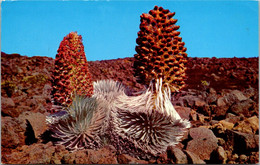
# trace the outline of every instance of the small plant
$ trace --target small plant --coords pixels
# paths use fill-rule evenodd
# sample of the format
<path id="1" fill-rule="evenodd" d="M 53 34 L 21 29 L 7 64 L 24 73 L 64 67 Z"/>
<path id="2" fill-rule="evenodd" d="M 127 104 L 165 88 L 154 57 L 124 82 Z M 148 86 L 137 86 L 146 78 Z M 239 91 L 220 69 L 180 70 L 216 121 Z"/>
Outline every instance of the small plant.
<path id="1" fill-rule="evenodd" d="M 2 81 L 1 86 L 2 90 L 5 90 L 8 97 L 11 97 L 12 95 L 15 91 L 16 89 L 17 91 L 17 87 L 15 83 L 11 81 L 8 80 L 3 82 Z"/>
<path id="2" fill-rule="evenodd" d="M 54 100 L 56 104 L 65 105 L 70 105 L 73 97 L 77 94 L 78 95 L 87 96 L 91 96 L 93 92 L 93 88 L 92 84 L 91 77 L 88 67 L 87 61 L 85 56 L 84 47 L 82 41 L 82 37 L 75 32 L 71 32 L 66 36 L 60 44 L 55 60 L 55 69 L 53 75 L 54 82 L 53 87 L 54 88 L 53 93 Z"/>
<path id="3" fill-rule="evenodd" d="M 47 76 L 43 74 L 39 74 L 35 75 L 29 76 L 23 78 L 22 81 L 23 82 L 33 84 L 43 84 L 47 81 L 49 80 L 48 76 Z"/>
<path id="4" fill-rule="evenodd" d="M 168 84 L 172 92 L 177 91 L 185 86 L 184 78 L 186 77 L 185 72 L 186 68 L 185 65 L 187 62 L 187 56 L 186 49 L 184 46 L 185 44 L 179 36 L 180 32 L 178 32 L 179 26 L 175 25 L 177 19 L 171 18 L 176 14 L 169 11 L 170 10 L 166 10 L 161 7 L 155 6 L 154 9 L 149 11 L 149 14 L 142 14 L 141 17 L 140 30 L 138 34 L 136 50 L 134 66 L 135 70 L 135 76 L 137 76 L 137 80 L 142 83 L 149 85 L 150 81 L 162 78 L 164 86 Z"/>
<path id="5" fill-rule="evenodd" d="M 100 148 L 102 145 L 102 140 L 100 135 L 102 135 L 102 131 L 108 116 L 106 111 L 104 111 L 104 107 L 100 108 L 95 98 L 85 98 L 81 96 L 76 96 L 71 105 L 66 109 L 67 113 L 66 113 L 54 122 L 52 122 L 50 117 L 47 118 L 47 122 L 52 125 L 50 125 L 50 129 L 53 133 L 53 137 L 60 139 L 55 143 L 65 145 L 67 149 L 73 151 L 86 148 L 93 149 Z"/>
<path id="6" fill-rule="evenodd" d="M 201 80 L 201 84 L 204 91 L 205 90 L 206 91 L 209 87 L 210 86 L 210 82 L 209 82 L 205 80 Z"/>

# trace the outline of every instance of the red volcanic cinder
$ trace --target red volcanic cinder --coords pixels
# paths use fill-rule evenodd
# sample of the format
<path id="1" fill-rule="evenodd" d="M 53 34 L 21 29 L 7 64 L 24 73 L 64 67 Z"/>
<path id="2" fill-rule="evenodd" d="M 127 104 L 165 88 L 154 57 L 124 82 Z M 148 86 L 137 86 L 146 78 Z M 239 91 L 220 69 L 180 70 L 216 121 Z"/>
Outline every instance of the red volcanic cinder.
<path id="1" fill-rule="evenodd" d="M 93 92 L 93 85 L 91 80 L 91 76 L 88 67 L 87 60 L 85 55 L 84 48 L 81 35 L 78 35 L 77 32 L 72 32 L 65 36 L 63 40 L 60 44 L 55 60 L 55 69 L 53 75 L 53 95 L 55 103 L 61 105 L 66 105 L 66 106 L 70 105 L 75 94 L 83 96 L 91 96 Z"/>
<path id="2" fill-rule="evenodd" d="M 149 14 L 142 14 L 141 17 L 140 30 L 138 33 L 138 37 L 136 40 L 137 45 L 136 48 L 135 61 L 134 65 L 135 71 L 135 75 L 139 82 L 149 85 L 150 81 L 155 79 L 162 78 L 164 85 L 168 84 L 172 92 L 177 91 L 185 86 L 184 80 L 186 77 L 185 72 L 186 68 L 185 65 L 187 62 L 187 56 L 186 49 L 184 46 L 185 44 L 179 36 L 180 32 L 176 31 L 180 26 L 175 25 L 178 19 L 173 19 L 174 13 L 172 13 L 168 10 L 166 10 L 161 7 L 155 6 L 154 9 L 149 11 Z"/>

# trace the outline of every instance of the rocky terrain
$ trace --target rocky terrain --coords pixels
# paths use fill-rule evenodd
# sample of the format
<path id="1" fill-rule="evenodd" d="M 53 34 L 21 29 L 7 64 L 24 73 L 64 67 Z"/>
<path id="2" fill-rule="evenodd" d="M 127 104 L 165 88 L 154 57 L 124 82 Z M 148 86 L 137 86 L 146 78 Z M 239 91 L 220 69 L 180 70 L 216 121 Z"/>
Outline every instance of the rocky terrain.
<path id="1" fill-rule="evenodd" d="M 60 145 L 54 146 L 44 119 L 53 109 L 51 93 L 52 89 L 52 80 L 51 76 L 54 68 L 54 59 L 46 57 L 28 57 L 17 54 L 13 54 L 9 55 L 1 52 L 1 132 L 2 142 L 1 147 L 2 163 L 11 164 L 45 163 L 52 164 L 63 164 L 67 163 L 74 164 L 132 164 L 139 163 L 143 164 L 172 163 L 182 164 L 193 163 L 206 164 L 210 163 L 247 164 L 257 164 L 259 160 L 259 94 L 258 83 L 259 81 L 258 58 L 189 58 L 187 66 L 187 87 L 183 90 L 172 95 L 172 102 L 181 117 L 191 120 L 192 126 L 182 139 L 182 141 L 175 147 L 169 146 L 167 150 L 156 158 L 151 160 L 140 160 L 125 154 L 118 153 L 113 146 L 108 145 L 98 150 L 83 150 L 71 153 Z M 128 86 L 130 91 L 137 92 L 141 90 L 145 87 L 138 83 L 133 75 L 133 58 L 126 58 L 114 60 L 94 61 L 88 62 L 93 81 L 104 79 L 110 79 L 117 80 Z"/>

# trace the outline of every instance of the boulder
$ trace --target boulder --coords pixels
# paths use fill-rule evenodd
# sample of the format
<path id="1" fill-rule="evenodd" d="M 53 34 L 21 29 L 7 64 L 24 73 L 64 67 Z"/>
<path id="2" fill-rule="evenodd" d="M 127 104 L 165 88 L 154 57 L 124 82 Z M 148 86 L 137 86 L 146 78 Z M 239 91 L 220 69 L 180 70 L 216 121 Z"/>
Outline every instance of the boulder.
<path id="1" fill-rule="evenodd" d="M 225 151 L 222 146 L 218 146 L 216 149 L 216 150 L 213 151 L 211 155 L 210 163 L 217 164 L 226 164 L 227 159 L 227 155 Z"/>
<path id="2" fill-rule="evenodd" d="M 88 150 L 87 155 L 88 153 L 89 164 L 118 164 L 116 156 L 116 152 L 114 148 L 109 146 L 105 146 L 105 147 L 98 150 L 97 151 L 93 150 Z"/>
<path id="3" fill-rule="evenodd" d="M 191 152 L 187 150 L 184 151 L 187 156 L 188 162 L 190 164 L 206 164 L 206 162 L 204 162 L 204 161 L 200 159 L 200 157 L 192 152 Z"/>
<path id="4" fill-rule="evenodd" d="M 55 148 L 50 141 L 49 143 L 45 144 L 37 143 L 39 144 L 33 144 L 29 146 L 25 145 L 19 148 L 16 152 L 12 152 L 11 154 L 4 155 L 4 163 L 11 164 L 50 164 L 51 158 L 54 152 L 55 152 Z"/>
<path id="5" fill-rule="evenodd" d="M 211 153 L 218 147 L 218 141 L 216 137 L 211 130 L 210 130 L 206 128 L 200 127 L 198 128 L 192 128 L 189 130 L 189 134 L 192 139 L 192 140 L 188 142 L 186 149 L 187 150 L 192 152 L 199 156 L 201 160 L 209 160 L 210 158 Z"/>
<path id="6" fill-rule="evenodd" d="M 249 99 L 256 95 L 258 95 L 258 92 L 253 88 L 251 87 L 243 91 L 243 95 Z"/>
<path id="7" fill-rule="evenodd" d="M 62 164 L 62 160 L 64 157 L 64 155 L 69 154 L 69 153 L 68 149 L 67 151 L 64 145 L 56 145 L 55 147 L 55 151 L 52 157 L 51 158 L 50 163 L 53 164 Z"/>
<path id="8" fill-rule="evenodd" d="M 193 121 L 197 121 L 197 112 L 195 110 L 191 110 L 190 115 L 191 120 Z"/>
<path id="9" fill-rule="evenodd" d="M 117 156 L 117 160 L 119 164 L 148 164 L 148 162 L 144 160 L 139 160 L 135 158 L 130 156 L 130 155 L 125 154 L 121 154 Z"/>
<path id="10" fill-rule="evenodd" d="M 190 116 L 189 118 L 191 112 L 191 108 L 178 106 L 174 106 L 175 110 L 177 111 L 181 118 L 183 118 L 189 120 Z"/>
<path id="11" fill-rule="evenodd" d="M 1 102 L 2 108 L 13 107 L 15 106 L 15 104 L 12 98 L 2 97 L 1 98 Z"/>
<path id="12" fill-rule="evenodd" d="M 247 133 L 255 134 L 259 132 L 259 120 L 257 116 L 252 116 L 254 117 L 246 118 L 245 120 L 241 121 L 239 121 L 237 126 L 232 129 L 240 132 Z"/>
<path id="13" fill-rule="evenodd" d="M 234 90 L 230 92 L 219 98 L 218 98 L 217 102 L 217 106 L 231 106 L 234 102 L 238 102 L 247 100 L 248 98 L 245 96 L 244 96 L 242 92 L 238 90 Z"/>
<path id="14" fill-rule="evenodd" d="M 27 112 L 23 112 L 18 118 L 22 123 L 26 123 L 26 120 L 28 120 L 28 121 L 32 127 L 33 130 L 36 138 L 38 137 L 45 132 L 48 128 L 47 124 L 46 123 L 46 115 L 43 114 L 38 112 L 36 113 L 28 111 Z"/>
<path id="15" fill-rule="evenodd" d="M 168 156 L 166 152 L 161 153 L 157 158 L 156 161 L 157 164 L 166 164 L 170 163 L 169 158 L 168 160 Z"/>
<path id="16" fill-rule="evenodd" d="M 195 107 L 200 108 L 201 108 L 208 103 L 205 102 L 205 101 L 199 98 L 198 98 L 196 99 L 195 100 Z"/>
<path id="17" fill-rule="evenodd" d="M 218 118 L 224 118 L 229 108 L 229 106 L 225 104 L 223 105 L 219 105 L 221 106 L 214 107 L 213 112 L 214 115 L 215 113 L 215 117 Z"/>
<path id="18" fill-rule="evenodd" d="M 250 109 L 252 106 L 254 102 L 250 99 L 245 100 L 241 101 L 235 103 L 231 106 L 229 111 L 232 113 L 236 114 L 237 115 L 243 114 L 244 116 L 249 117 L 250 115 Z"/>
<path id="19" fill-rule="evenodd" d="M 234 123 L 226 121 L 227 120 L 221 120 L 219 123 L 223 125 L 224 129 L 232 129 L 234 127 Z"/>
<path id="20" fill-rule="evenodd" d="M 3 116 L 5 116 L 18 117 L 21 112 L 20 110 L 15 107 L 15 103 L 12 98 L 2 97 L 1 98 L 1 111 Z"/>
<path id="21" fill-rule="evenodd" d="M 227 113 L 225 121 L 235 124 L 239 121 L 241 120 L 241 116 L 237 116 L 231 113 Z"/>
<path id="22" fill-rule="evenodd" d="M 188 162 L 187 156 L 186 155 L 181 149 L 171 146 L 167 148 L 168 157 L 173 160 L 174 163 L 179 164 L 187 164 Z"/>
<path id="23" fill-rule="evenodd" d="M 231 96 L 232 95 L 239 101 L 243 101 L 249 99 L 245 96 L 244 96 L 243 92 L 242 92 L 238 90 L 234 90 L 231 92 Z"/>
<path id="24" fill-rule="evenodd" d="M 259 149 L 259 135 L 250 134 L 246 133 L 236 132 L 238 131 L 228 130 L 228 128 L 225 132 L 226 140 L 226 144 L 225 142 L 224 148 L 227 150 L 235 150 L 233 151 L 237 153 L 246 154 L 252 152 L 258 151 Z"/>
<path id="25" fill-rule="evenodd" d="M 115 154 L 116 154 L 114 150 L 107 146 L 105 146 L 105 147 L 98 150 L 94 150 L 88 149 L 75 151 L 71 153 L 65 153 L 62 158 L 61 161 L 63 164 L 118 164 L 118 162 Z"/>
<path id="26" fill-rule="evenodd" d="M 21 146 L 25 144 L 25 139 L 26 137 L 24 133 L 25 133 L 26 129 L 26 125 L 24 124 L 20 121 L 15 118 L 7 117 L 2 117 L 1 120 L 1 144 L 3 148 L 11 148 L 13 149 L 19 146 Z"/>
<path id="27" fill-rule="evenodd" d="M 63 155 L 61 160 L 54 160 L 56 159 L 52 157 L 52 163 L 57 162 L 62 162 L 62 164 L 76 164 L 76 162 L 80 164 L 92 164 L 89 161 L 88 157 L 87 156 L 87 151 L 85 150 L 77 150 L 79 151 L 75 151 L 70 153 L 66 153 Z"/>

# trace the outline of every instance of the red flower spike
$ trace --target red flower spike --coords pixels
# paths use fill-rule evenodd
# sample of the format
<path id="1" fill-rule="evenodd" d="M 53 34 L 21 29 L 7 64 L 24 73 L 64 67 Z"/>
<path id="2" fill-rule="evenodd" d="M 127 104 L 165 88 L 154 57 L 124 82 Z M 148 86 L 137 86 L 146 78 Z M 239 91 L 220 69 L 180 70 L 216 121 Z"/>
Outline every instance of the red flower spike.
<path id="1" fill-rule="evenodd" d="M 53 91 L 53 95 L 56 104 L 60 105 L 69 106 L 73 97 L 77 94 L 78 95 L 91 96 L 93 93 L 93 87 L 90 73 L 88 69 L 88 65 L 84 50 L 84 48 L 81 35 L 78 35 L 77 32 L 72 32 L 65 36 L 58 49 L 57 54 L 55 60 L 55 70 L 53 74 L 53 86 L 55 86 Z M 84 83 L 80 82 L 83 78 L 86 82 Z"/>
<path id="2" fill-rule="evenodd" d="M 138 81 L 144 84 L 149 85 L 150 81 L 154 79 L 163 78 L 163 85 L 168 84 L 172 92 L 180 89 L 184 86 L 185 72 L 186 68 L 185 65 L 187 62 L 187 53 L 185 53 L 186 49 L 183 42 L 181 37 L 179 37 L 180 33 L 178 30 L 180 26 L 176 25 L 177 19 L 171 18 L 175 15 L 174 11 L 172 14 L 169 10 L 166 10 L 161 7 L 155 6 L 154 9 L 149 11 L 149 14 L 145 14 L 145 13 L 141 15 L 140 31 L 138 33 L 138 37 L 136 40 L 137 45 L 136 50 L 137 54 L 134 56 L 135 60 L 134 66 L 135 68 L 135 73 Z M 180 72 L 184 72 L 183 74 L 179 74 Z"/>

